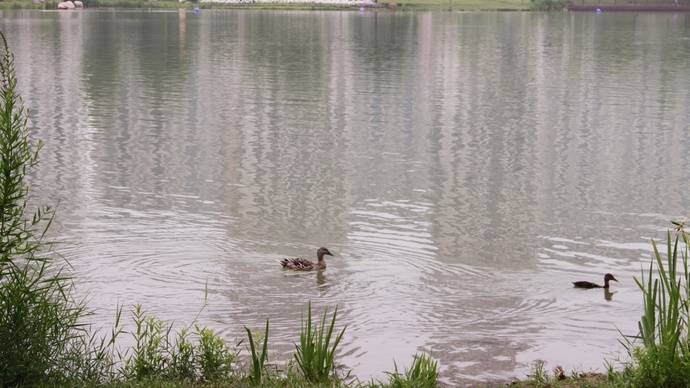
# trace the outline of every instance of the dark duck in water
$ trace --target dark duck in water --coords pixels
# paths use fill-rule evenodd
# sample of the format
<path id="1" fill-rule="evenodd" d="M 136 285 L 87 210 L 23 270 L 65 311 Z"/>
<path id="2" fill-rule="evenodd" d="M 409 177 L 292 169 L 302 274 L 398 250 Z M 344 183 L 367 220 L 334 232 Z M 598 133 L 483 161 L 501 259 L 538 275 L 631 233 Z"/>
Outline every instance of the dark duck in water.
<path id="1" fill-rule="evenodd" d="M 326 247 L 322 247 L 317 250 L 317 262 L 313 262 L 309 260 L 302 258 L 286 258 L 281 260 L 281 264 L 284 269 L 288 269 L 298 271 L 322 270 L 326 268 L 326 264 L 324 258 L 325 255 L 334 256 Z"/>
<path id="2" fill-rule="evenodd" d="M 593 283 L 586 281 L 581 281 L 573 282 L 575 288 L 583 288 L 587 289 L 596 288 L 603 288 L 608 290 L 609 288 L 609 281 L 613 280 L 614 281 L 618 282 L 617 281 L 613 275 L 609 273 L 607 273 L 604 277 L 604 286 L 599 285 L 595 283 Z"/>

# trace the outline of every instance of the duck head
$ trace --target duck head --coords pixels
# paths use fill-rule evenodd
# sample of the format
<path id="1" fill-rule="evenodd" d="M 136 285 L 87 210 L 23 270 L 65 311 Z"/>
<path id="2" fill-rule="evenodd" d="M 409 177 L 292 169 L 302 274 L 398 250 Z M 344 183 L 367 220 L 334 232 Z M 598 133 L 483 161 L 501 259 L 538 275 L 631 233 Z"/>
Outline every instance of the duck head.
<path id="1" fill-rule="evenodd" d="M 618 282 L 612 274 L 608 273 L 606 275 L 605 273 L 604 281 L 607 282 L 611 280 Z"/>
<path id="2" fill-rule="evenodd" d="M 326 255 L 333 256 L 333 255 L 327 248 L 323 247 L 322 247 L 317 250 L 317 254 L 318 260 L 322 260 L 324 255 Z"/>

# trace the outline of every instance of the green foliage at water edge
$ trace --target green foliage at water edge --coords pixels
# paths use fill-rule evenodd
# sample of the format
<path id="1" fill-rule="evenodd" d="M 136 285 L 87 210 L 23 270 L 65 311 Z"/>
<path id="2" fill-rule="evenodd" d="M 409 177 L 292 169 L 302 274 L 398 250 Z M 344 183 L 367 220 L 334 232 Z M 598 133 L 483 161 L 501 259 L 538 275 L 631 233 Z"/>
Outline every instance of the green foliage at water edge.
<path id="1" fill-rule="evenodd" d="M 530 9 L 538 11 L 559 11 L 563 9 L 567 5 L 567 1 L 563 0 L 530 0 Z"/>
<path id="2" fill-rule="evenodd" d="M 333 338 L 333 332 L 337 316 L 337 306 L 326 329 L 326 323 L 328 310 L 324 311 L 320 324 L 314 325 L 312 321 L 312 315 L 311 302 L 309 302 L 307 310 L 307 316 L 306 323 L 303 321 L 300 333 L 300 344 L 296 346 L 296 351 L 294 355 L 295 360 L 304 376 L 308 381 L 315 382 L 325 382 L 335 377 L 335 353 L 345 331 L 345 327 Z"/>
<path id="3" fill-rule="evenodd" d="M 269 321 L 267 319 L 263 339 L 263 345 L 260 355 L 256 350 L 257 348 L 251 330 L 245 326 L 248 337 L 248 341 L 250 346 L 251 356 L 250 381 L 254 384 L 260 385 L 263 380 L 265 364 L 268 360 L 268 348 L 269 326 Z"/>
<path id="4" fill-rule="evenodd" d="M 397 364 L 394 372 L 388 372 L 389 378 L 389 386 L 392 388 L 432 388 L 437 386 L 438 374 L 438 364 L 434 359 L 427 355 L 415 355 L 412 365 L 402 373 L 398 371 Z"/>
<path id="5" fill-rule="evenodd" d="M 635 387 L 669 387 L 690 386 L 690 272 L 688 260 L 688 245 L 690 241 L 682 223 L 675 222 L 676 230 L 667 234 L 665 252 L 660 251 L 655 241 L 652 241 L 653 257 L 647 272 L 643 271 L 640 278 L 635 280 L 643 295 L 644 312 L 638 323 L 639 332 L 637 336 L 624 338 L 623 343 L 632 359 L 623 372 L 616 375 L 618 380 Z"/>

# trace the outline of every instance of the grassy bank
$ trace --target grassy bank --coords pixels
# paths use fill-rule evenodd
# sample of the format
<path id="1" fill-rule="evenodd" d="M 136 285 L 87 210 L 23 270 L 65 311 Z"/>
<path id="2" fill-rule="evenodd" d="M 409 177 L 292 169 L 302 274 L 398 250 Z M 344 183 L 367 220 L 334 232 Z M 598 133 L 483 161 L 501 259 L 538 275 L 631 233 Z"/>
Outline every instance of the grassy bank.
<path id="1" fill-rule="evenodd" d="M 33 9 L 57 9 L 57 3 L 50 2 L 46 4 L 34 4 L 30 1 L 24 0 L 19 0 L 15 1 L 4 1 L 0 2 L 0 10 L 10 10 Z"/>
<path id="2" fill-rule="evenodd" d="M 579 388 L 602 387 L 610 386 L 611 382 L 606 374 L 600 373 L 589 373 L 573 372 L 569 374 L 564 371 L 561 367 L 557 367 L 551 372 L 545 370 L 543 362 L 537 362 L 531 374 L 528 379 L 513 382 L 509 386 L 519 388 Z"/>
<path id="3" fill-rule="evenodd" d="M 130 8 L 153 9 L 174 9 L 185 8 L 192 9 L 195 5 L 192 3 L 180 3 L 176 1 L 171 1 L 165 0 L 161 1 L 141 0 L 92 0 L 86 2 L 86 9 L 103 8 Z M 47 0 L 42 3 L 34 3 L 30 0 L 10 0 L 8 1 L 0 1 L 0 9 L 7 10 L 32 9 L 57 10 L 57 6 L 60 0 Z M 65 10 L 61 12 L 81 12 L 81 10 Z"/>
<path id="4" fill-rule="evenodd" d="M 465 11 L 523 11 L 530 10 L 531 4 L 530 0 L 439 0 L 396 0 L 398 8 L 405 9 L 417 9 Z"/>

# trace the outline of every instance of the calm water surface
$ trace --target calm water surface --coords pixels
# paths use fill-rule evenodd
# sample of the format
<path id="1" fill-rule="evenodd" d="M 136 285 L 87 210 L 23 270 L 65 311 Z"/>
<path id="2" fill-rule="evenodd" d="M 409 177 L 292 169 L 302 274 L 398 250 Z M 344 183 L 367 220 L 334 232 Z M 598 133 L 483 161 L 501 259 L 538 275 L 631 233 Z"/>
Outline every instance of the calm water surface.
<path id="1" fill-rule="evenodd" d="M 458 384 L 523 376 L 537 358 L 570 369 L 602 368 L 604 358 L 619 357 L 618 329 L 633 335 L 642 305 L 632 278 L 650 258 L 650 238 L 662 238 L 669 220 L 688 214 L 690 199 L 690 15 L 622 15 L 497 13 L 211 12 L 84 11 L 3 13 L 0 23 L 16 53 L 17 71 L 36 135 L 46 143 L 34 181 L 37 201 L 60 204 L 55 235 L 78 277 L 80 294 L 87 295 L 99 325 L 110 325 L 116 305 L 139 303 L 162 318 L 189 323 L 200 309 L 207 284 L 209 303 L 198 319 L 233 340 L 243 337 L 242 323 L 258 329 L 270 317 L 274 360 L 288 360 L 308 299 L 318 308 L 338 305 L 347 328 L 340 360 L 363 380 L 407 362 L 415 352 L 427 351 L 440 360 L 444 382 Z M 283 256 L 312 255 L 322 245 L 337 253 L 324 274 L 287 274 L 277 263 Z M 601 290 L 582 291 L 571 288 L 571 280 L 599 280 L 610 271 L 620 280 L 609 301 Z"/>

